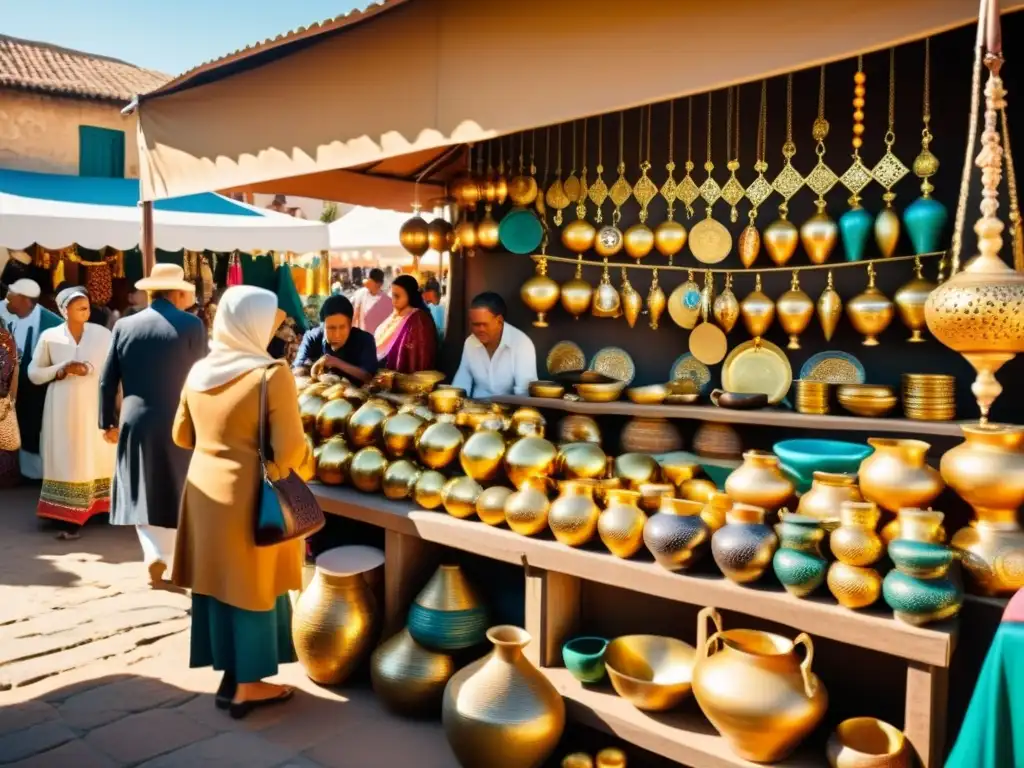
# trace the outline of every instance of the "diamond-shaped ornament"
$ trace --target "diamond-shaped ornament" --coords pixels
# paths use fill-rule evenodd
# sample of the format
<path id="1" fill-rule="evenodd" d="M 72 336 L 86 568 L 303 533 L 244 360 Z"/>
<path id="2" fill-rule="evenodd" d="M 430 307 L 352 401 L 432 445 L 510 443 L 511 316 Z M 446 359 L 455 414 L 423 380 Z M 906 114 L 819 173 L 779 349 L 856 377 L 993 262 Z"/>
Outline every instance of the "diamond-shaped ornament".
<path id="1" fill-rule="evenodd" d="M 678 184 L 672 176 L 669 176 L 663 184 L 660 190 L 660 193 L 665 200 L 670 203 L 674 202 L 677 197 Z"/>
<path id="2" fill-rule="evenodd" d="M 633 194 L 638 203 L 645 209 L 658 193 L 658 189 L 650 178 L 645 173 L 637 182 L 633 189 Z"/>
<path id="3" fill-rule="evenodd" d="M 840 178 L 841 183 L 852 193 L 855 195 L 859 194 L 872 180 L 871 174 L 863 164 L 858 156 L 848 170 Z"/>
<path id="4" fill-rule="evenodd" d="M 788 161 L 772 183 L 773 189 L 781 195 L 787 201 L 804 185 L 805 181 L 798 171 L 791 165 Z"/>
<path id="5" fill-rule="evenodd" d="M 734 208 L 739 201 L 743 199 L 745 190 L 742 185 L 735 176 L 731 176 L 729 180 L 723 188 L 720 196 Z"/>
<path id="6" fill-rule="evenodd" d="M 699 189 L 700 195 L 709 206 L 713 205 L 722 195 L 722 189 L 710 174 Z"/>
<path id="7" fill-rule="evenodd" d="M 587 193 L 591 201 L 600 209 L 600 208 L 609 194 L 609 189 L 600 174 L 588 190 Z"/>
<path id="8" fill-rule="evenodd" d="M 759 208 L 764 201 L 768 199 L 773 190 L 771 185 L 763 175 L 759 174 L 757 177 L 746 190 L 746 196 L 754 208 Z"/>
<path id="9" fill-rule="evenodd" d="M 700 195 L 700 190 L 695 183 L 689 173 L 677 186 L 676 196 L 678 200 L 682 201 L 687 208 L 691 208 L 695 201 Z"/>
<path id="10" fill-rule="evenodd" d="M 839 180 L 835 173 L 822 161 L 818 163 L 806 179 L 806 185 L 820 197 L 824 197 L 835 185 Z"/>
<path id="11" fill-rule="evenodd" d="M 619 176 L 610 189 L 608 195 L 617 207 L 621 207 L 632 195 L 632 188 L 623 176 Z"/>
<path id="12" fill-rule="evenodd" d="M 909 169 L 890 151 L 887 151 L 882 158 L 871 171 L 872 175 L 877 182 L 887 190 L 891 189 L 896 183 L 909 173 Z"/>

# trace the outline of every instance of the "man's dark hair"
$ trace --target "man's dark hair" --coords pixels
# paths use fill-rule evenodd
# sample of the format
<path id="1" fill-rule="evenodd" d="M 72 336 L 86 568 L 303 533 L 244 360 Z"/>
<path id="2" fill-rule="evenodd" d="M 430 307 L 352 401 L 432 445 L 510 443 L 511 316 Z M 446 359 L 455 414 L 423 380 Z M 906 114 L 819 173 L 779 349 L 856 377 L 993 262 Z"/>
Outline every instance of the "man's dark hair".
<path id="1" fill-rule="evenodd" d="M 351 322 L 354 312 L 353 307 L 349 299 L 344 296 L 339 294 L 330 296 L 325 299 L 321 307 L 319 315 L 321 321 L 325 321 L 327 317 L 340 314 L 348 317 Z"/>
<path id="2" fill-rule="evenodd" d="M 440 295 L 441 289 L 439 282 L 435 279 L 429 279 L 425 284 L 422 290 L 424 293 L 432 291 Z"/>
<path id="3" fill-rule="evenodd" d="M 503 298 L 498 294 L 494 292 L 483 292 L 474 297 L 470 305 L 470 309 L 486 309 L 496 316 L 505 317 L 507 313 L 507 307 Z"/>
<path id="4" fill-rule="evenodd" d="M 385 280 L 385 275 L 383 270 L 379 268 L 372 268 L 369 273 L 369 279 L 379 284 L 383 284 Z"/>

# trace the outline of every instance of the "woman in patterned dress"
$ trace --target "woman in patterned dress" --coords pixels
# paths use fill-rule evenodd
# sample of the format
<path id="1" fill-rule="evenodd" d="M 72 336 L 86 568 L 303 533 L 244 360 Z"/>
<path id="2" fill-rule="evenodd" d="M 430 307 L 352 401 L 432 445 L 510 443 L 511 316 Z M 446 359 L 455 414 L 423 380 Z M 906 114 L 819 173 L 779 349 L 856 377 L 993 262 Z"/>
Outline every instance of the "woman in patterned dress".
<path id="1" fill-rule="evenodd" d="M 0 318 L 0 440 L 3 440 L 4 421 L 9 418 L 14 426 L 13 437 L 18 437 L 16 417 L 13 417 L 13 410 L 16 399 L 19 370 L 19 363 L 16 343 L 13 335 L 8 329 L 4 321 Z M 18 484 L 20 477 L 18 459 L 18 449 L 12 450 L 0 450 L 0 488 L 9 488 Z M 12 410 L 11 416 L 7 416 L 7 408 Z"/>

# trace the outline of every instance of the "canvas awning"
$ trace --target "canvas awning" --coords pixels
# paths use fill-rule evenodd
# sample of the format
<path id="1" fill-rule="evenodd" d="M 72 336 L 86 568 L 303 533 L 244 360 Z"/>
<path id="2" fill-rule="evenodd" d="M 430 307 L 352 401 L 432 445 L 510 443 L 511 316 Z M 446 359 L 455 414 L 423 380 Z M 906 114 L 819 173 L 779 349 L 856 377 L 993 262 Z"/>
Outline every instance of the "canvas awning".
<path id="1" fill-rule="evenodd" d="M 22 250 L 36 243 L 50 249 L 59 249 L 75 244 L 91 249 L 110 247 L 126 251 L 140 243 L 139 181 L 130 179 L 96 178 L 43 174 L 0 169 L 0 246 Z M 301 252 L 328 248 L 328 228 L 320 222 L 303 221 L 283 214 L 252 207 L 213 193 L 205 193 L 158 201 L 154 207 L 156 247 L 164 251 L 193 250 L 230 251 L 276 250 Z"/>
<path id="2" fill-rule="evenodd" d="M 978 17 L 978 0 L 788 0 L 784 2 L 737 0 L 719 5 L 701 0 L 590 0 L 584 4 L 562 0 L 518 0 L 514 3 L 467 0 L 386 0 L 368 9 L 262 43 L 192 70 L 139 100 L 139 121 L 143 198 L 149 200 L 213 190 L 273 191 L 406 210 L 413 199 L 412 178 L 440 184 L 462 165 L 460 144 L 722 88 L 879 50 L 970 23 Z M 1024 7 L 1021 0 L 1001 0 L 1004 12 Z M 438 193 L 438 187 L 420 189 L 421 200 Z M 272 104 L 274 109 L 253 111 L 260 104 Z"/>

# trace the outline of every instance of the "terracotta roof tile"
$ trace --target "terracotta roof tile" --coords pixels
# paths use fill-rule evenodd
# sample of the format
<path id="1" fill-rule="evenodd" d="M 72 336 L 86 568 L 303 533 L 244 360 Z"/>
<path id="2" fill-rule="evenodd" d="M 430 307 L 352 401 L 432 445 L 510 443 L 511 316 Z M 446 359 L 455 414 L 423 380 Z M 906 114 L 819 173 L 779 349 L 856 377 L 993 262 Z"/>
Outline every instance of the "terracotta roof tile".
<path id="1" fill-rule="evenodd" d="M 4 87 L 88 98 L 128 102 L 137 94 L 155 89 L 171 79 L 168 75 L 138 67 L 116 59 L 68 49 L 42 42 L 24 40 L 0 34 L 0 87 Z"/>

